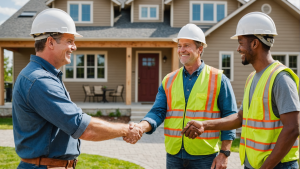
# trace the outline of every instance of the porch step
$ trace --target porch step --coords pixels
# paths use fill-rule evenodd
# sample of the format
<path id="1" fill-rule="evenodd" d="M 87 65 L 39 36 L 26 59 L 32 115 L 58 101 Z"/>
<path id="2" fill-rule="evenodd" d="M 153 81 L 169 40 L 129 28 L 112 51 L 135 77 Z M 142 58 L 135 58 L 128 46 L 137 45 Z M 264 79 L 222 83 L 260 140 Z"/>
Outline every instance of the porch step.
<path id="1" fill-rule="evenodd" d="M 141 119 L 142 120 L 145 117 L 147 113 L 151 110 L 152 106 L 147 106 L 149 107 L 135 107 L 137 108 L 132 107 L 131 112 L 131 121 L 129 122 L 139 123 Z M 161 124 L 160 127 L 162 127 L 165 125 Z"/>

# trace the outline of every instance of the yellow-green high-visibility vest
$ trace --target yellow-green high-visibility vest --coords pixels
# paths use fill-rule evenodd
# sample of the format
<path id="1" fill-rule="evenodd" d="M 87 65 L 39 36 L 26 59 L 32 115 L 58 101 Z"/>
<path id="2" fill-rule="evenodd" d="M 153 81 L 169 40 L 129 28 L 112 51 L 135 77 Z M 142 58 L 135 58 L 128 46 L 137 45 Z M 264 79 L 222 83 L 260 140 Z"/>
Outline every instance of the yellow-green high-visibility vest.
<path id="1" fill-rule="evenodd" d="M 296 83 L 298 92 L 299 90 L 299 79 L 295 73 L 290 69 L 280 63 L 281 62 L 276 61 L 265 70 L 258 83 L 253 94 L 251 102 L 249 108 L 249 101 L 250 89 L 253 79 L 255 72 L 252 72 L 249 76 L 246 82 L 244 94 L 243 107 L 243 115 L 242 130 L 240 144 L 240 160 L 243 165 L 245 158 L 245 153 L 247 153 L 247 157 L 249 162 L 253 168 L 260 168 L 264 162 L 271 153 L 274 148 L 277 141 L 279 135 L 283 127 L 283 125 L 279 118 L 274 115 L 272 108 L 272 89 L 274 81 L 279 72 L 283 71 L 287 71 L 293 78 Z M 299 159 L 298 148 L 298 140 L 296 140 L 292 148 L 289 152 L 280 162 L 287 162 Z"/>
<path id="2" fill-rule="evenodd" d="M 221 117 L 219 109 L 217 105 L 217 99 L 219 95 L 221 83 L 222 71 L 209 66 L 205 65 L 194 85 L 190 93 L 187 105 L 185 108 L 185 100 L 183 84 L 183 67 L 167 75 L 162 82 L 167 98 L 167 111 L 164 123 L 164 130 L 166 151 L 173 156 L 180 151 L 183 141 L 185 150 L 191 155 L 208 155 L 219 151 L 218 143 L 220 132 L 219 130 L 210 130 L 206 131 L 201 135 L 195 139 L 190 139 L 181 135 L 181 132 L 188 122 L 192 120 L 203 121 L 211 119 L 218 119 Z"/>

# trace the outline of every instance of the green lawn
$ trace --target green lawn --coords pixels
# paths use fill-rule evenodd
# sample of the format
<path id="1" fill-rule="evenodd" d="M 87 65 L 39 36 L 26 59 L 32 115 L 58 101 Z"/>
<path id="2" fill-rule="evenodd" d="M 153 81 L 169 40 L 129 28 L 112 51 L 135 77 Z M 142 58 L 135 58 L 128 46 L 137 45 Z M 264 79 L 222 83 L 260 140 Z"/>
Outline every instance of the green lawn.
<path id="1" fill-rule="evenodd" d="M 239 148 L 240 138 L 236 138 L 232 143 L 231 150 L 231 152 L 239 152 Z M 221 143 L 223 142 L 219 141 L 219 146 L 221 149 Z"/>
<path id="2" fill-rule="evenodd" d="M 78 157 L 79 161 L 76 167 L 76 169 L 83 169 L 87 168 L 92 169 L 108 169 L 106 168 L 115 169 L 144 169 L 141 166 L 125 161 L 112 158 L 104 157 L 103 156 L 95 155 L 82 154 Z M 15 149 L 10 147 L 0 147 L 0 163 L 1 169 L 16 169 L 20 161 L 20 159 L 15 152 Z"/>
<path id="3" fill-rule="evenodd" d="M 12 118 L 0 118 L 0 129 L 13 129 L 12 120 Z"/>

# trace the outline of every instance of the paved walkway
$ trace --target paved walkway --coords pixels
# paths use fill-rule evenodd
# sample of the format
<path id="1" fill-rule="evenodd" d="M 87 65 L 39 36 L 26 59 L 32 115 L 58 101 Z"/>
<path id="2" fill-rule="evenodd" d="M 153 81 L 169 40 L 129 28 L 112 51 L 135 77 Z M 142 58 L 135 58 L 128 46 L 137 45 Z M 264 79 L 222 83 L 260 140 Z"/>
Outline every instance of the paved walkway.
<path id="1" fill-rule="evenodd" d="M 118 138 L 111 140 L 99 142 L 82 141 L 82 148 L 81 146 L 82 153 L 101 155 L 120 159 L 132 162 L 138 164 L 142 166 L 146 169 L 165 169 L 166 157 L 164 142 L 163 129 L 159 128 L 154 134 L 150 135 L 145 134 L 139 142 L 134 145 L 123 142 L 122 138 Z M 0 130 L 0 146 L 5 146 L 14 147 L 13 134 L 12 130 Z M 244 169 L 240 164 L 239 155 L 238 153 L 232 153 L 229 159 L 228 169 Z"/>

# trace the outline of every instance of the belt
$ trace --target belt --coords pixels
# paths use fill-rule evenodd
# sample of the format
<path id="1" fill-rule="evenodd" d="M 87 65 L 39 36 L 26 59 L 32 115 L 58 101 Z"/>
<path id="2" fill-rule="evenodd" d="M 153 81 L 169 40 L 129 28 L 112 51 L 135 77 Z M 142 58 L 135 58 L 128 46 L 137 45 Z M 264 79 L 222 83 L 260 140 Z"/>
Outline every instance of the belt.
<path id="1" fill-rule="evenodd" d="M 27 159 L 23 159 L 23 158 L 20 160 L 26 163 L 34 164 L 38 166 L 40 165 L 44 165 L 48 167 L 46 168 L 59 167 L 65 167 L 67 169 L 67 168 L 71 168 L 75 169 L 76 165 L 78 160 L 77 159 L 71 160 L 62 160 L 49 158 L 37 157 L 39 158 Z"/>

